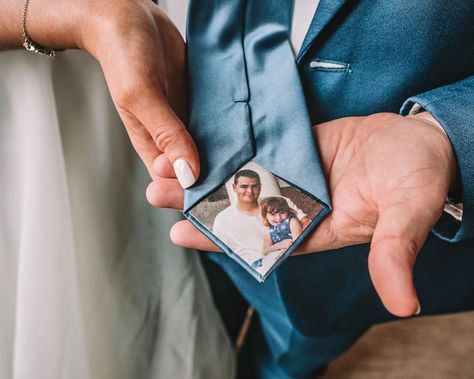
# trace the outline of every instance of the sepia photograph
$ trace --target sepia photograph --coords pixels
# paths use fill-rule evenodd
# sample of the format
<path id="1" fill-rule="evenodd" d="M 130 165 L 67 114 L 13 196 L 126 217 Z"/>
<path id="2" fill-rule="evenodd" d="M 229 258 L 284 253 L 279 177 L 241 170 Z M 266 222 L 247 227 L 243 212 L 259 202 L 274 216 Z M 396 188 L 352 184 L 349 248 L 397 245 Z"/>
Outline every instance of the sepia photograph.
<path id="1" fill-rule="evenodd" d="M 275 264 L 284 256 L 286 251 L 296 242 L 303 231 L 319 213 L 322 209 L 322 205 L 315 199 L 274 175 L 256 163 L 252 161 L 245 165 L 238 171 L 222 186 L 189 211 L 192 215 L 245 263 L 258 273 L 258 277 L 264 277 Z"/>

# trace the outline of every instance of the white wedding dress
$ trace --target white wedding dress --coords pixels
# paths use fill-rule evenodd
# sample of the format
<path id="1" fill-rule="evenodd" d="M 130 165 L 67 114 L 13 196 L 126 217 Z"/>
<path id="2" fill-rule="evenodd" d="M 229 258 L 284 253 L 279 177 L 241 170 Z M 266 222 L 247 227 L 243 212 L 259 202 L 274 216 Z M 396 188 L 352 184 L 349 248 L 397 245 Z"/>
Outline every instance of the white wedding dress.
<path id="1" fill-rule="evenodd" d="M 234 370 L 234 357 L 220 319 L 213 305 L 207 282 L 195 252 L 185 251 L 170 244 L 168 234 L 171 224 L 180 217 L 176 211 L 154 209 L 146 203 L 144 192 L 149 179 L 133 151 L 111 102 L 98 62 L 81 51 L 65 51 L 53 60 L 22 51 L 0 52 L 0 379 L 7 379 L 141 379 L 232 378 Z"/>

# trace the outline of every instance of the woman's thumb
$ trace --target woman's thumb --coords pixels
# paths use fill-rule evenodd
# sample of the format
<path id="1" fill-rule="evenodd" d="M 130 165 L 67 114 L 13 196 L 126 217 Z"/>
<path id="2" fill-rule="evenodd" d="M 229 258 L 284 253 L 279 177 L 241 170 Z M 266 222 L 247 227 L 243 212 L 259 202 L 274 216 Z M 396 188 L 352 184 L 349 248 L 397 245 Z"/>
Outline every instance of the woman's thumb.
<path id="1" fill-rule="evenodd" d="M 148 131 L 155 142 L 158 150 L 166 155 L 173 167 L 177 178 L 180 184 L 183 188 L 187 188 L 195 183 L 200 173 L 200 168 L 198 152 L 194 142 L 192 138 L 182 122 L 168 104 L 163 104 L 154 112 L 150 113 L 150 118 L 142 121 Z"/>

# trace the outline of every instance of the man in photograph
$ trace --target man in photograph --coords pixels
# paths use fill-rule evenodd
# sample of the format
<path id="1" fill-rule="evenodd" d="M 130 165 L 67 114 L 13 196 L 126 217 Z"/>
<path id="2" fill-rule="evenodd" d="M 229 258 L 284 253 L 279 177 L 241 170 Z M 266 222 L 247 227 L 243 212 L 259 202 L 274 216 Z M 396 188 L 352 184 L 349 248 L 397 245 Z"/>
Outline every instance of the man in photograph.
<path id="1" fill-rule="evenodd" d="M 216 236 L 244 260 L 250 264 L 263 257 L 263 249 L 264 229 L 263 222 L 260 215 L 258 200 L 261 190 L 261 183 L 259 175 L 254 170 L 241 170 L 235 174 L 232 188 L 236 195 L 237 202 L 232 204 L 217 215 L 213 227 L 213 231 Z"/>
<path id="2" fill-rule="evenodd" d="M 232 188 L 236 196 L 236 203 L 226 208 L 217 215 L 213 225 L 213 231 L 216 236 L 245 261 L 251 265 L 265 257 L 263 246 L 265 228 L 258 201 L 261 191 L 262 185 L 260 177 L 254 170 L 244 169 L 237 172 L 234 176 Z M 309 220 L 306 214 L 299 209 L 287 198 L 290 207 L 294 209 L 297 217 L 305 226 Z"/>

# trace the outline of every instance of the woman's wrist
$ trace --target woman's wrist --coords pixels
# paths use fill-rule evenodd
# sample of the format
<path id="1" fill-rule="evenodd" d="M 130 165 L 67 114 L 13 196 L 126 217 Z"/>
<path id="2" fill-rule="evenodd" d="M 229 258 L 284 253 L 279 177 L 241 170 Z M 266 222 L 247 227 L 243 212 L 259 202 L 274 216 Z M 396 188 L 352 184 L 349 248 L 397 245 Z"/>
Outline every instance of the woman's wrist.
<path id="1" fill-rule="evenodd" d="M 72 1 L 62 0 L 58 1 L 44 0 L 30 0 L 28 5 L 25 22 L 27 35 L 37 44 L 52 49 L 61 49 L 84 48 L 82 43 L 83 31 L 90 29 L 97 17 L 94 13 L 101 8 L 107 8 L 108 3 L 113 4 L 113 1 L 106 1 L 76 0 Z M 23 31 L 23 16 L 25 4 L 24 0 L 13 1 L 5 0 L 0 0 L 0 37 L 0 50 L 15 49 L 21 48 L 24 42 Z"/>
<path id="2" fill-rule="evenodd" d="M 76 44 L 78 30 L 85 21 L 81 15 L 84 11 L 84 8 L 89 1 L 82 2 L 78 1 L 58 1 L 52 2 L 49 0 L 30 0 L 28 7 L 26 22 L 26 29 L 29 36 L 36 43 L 51 49 L 72 49 L 80 47 Z"/>
<path id="3" fill-rule="evenodd" d="M 0 0 L 0 9 L 2 10 L 0 13 L 0 50 L 4 50 L 16 48 L 21 48 L 23 41 L 21 25 L 22 21 L 22 15 L 23 3 L 19 1 Z"/>
<path id="4" fill-rule="evenodd" d="M 128 49 L 123 44 L 131 44 L 135 42 L 133 36 L 140 30 L 142 37 L 151 24 L 156 28 L 156 14 L 150 10 L 157 6 L 148 0 L 33 0 L 29 0 L 27 15 L 25 22 L 27 34 L 35 43 L 50 49 L 72 49 L 77 48 L 85 50 L 97 58 L 107 53 L 108 50 L 117 48 Z M 0 50 L 21 48 L 24 42 L 22 26 L 23 20 L 24 0 L 13 1 L 7 0 L 0 0 Z M 148 30 L 150 36 L 155 34 L 156 30 Z"/>
<path id="5" fill-rule="evenodd" d="M 125 51 L 136 44 L 136 39 L 143 35 L 146 30 L 152 25 L 156 27 L 154 18 L 149 9 L 157 6 L 149 0 L 94 0 L 87 0 L 85 10 L 79 15 L 78 26 L 73 32 L 75 45 L 79 48 L 85 50 L 99 60 L 109 54 L 111 50 L 115 50 L 120 49 Z M 85 17 L 81 15 L 85 13 Z"/>

